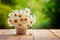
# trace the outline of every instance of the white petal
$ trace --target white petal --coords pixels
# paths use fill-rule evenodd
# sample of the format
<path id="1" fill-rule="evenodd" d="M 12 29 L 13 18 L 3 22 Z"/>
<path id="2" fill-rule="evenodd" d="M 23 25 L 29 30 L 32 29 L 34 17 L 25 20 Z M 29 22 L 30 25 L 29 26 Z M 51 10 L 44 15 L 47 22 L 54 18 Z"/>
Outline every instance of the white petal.
<path id="1" fill-rule="evenodd" d="M 18 10 L 14 10 L 14 13 L 18 13 L 19 11 Z"/>
<path id="2" fill-rule="evenodd" d="M 13 13 L 9 13 L 8 16 L 11 17 L 13 16 Z"/>

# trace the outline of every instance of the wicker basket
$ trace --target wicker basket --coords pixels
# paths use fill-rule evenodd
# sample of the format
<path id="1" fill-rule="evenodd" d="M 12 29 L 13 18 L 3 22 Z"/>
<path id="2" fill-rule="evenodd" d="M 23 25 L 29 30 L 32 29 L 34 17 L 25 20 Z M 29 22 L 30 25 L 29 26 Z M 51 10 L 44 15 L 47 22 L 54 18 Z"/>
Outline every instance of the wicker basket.
<path id="1" fill-rule="evenodd" d="M 20 35 L 24 35 L 28 33 L 27 32 L 28 27 L 15 27 L 16 31 L 16 34 Z"/>

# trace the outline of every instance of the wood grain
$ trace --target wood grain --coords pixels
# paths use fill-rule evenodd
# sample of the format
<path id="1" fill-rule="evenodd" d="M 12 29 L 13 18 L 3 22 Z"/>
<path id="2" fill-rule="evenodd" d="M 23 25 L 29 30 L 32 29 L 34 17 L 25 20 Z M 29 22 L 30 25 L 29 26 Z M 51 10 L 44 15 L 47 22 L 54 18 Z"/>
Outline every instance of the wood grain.
<path id="1" fill-rule="evenodd" d="M 60 40 L 60 39 L 59 39 L 50 32 L 48 30 L 44 29 L 36 30 L 37 29 L 33 30 L 34 40 Z"/>
<path id="2" fill-rule="evenodd" d="M 60 39 L 60 30 L 59 29 L 55 30 L 57 29 L 52 30 L 54 29 L 50 29 L 50 30 L 53 34 L 54 35 L 58 38 Z"/>
<path id="3" fill-rule="evenodd" d="M 15 29 L 0 29 L 0 40 L 60 40 L 59 38 L 60 38 L 60 30 L 56 30 L 56 29 L 50 29 L 49 31 L 48 29 L 30 29 L 28 30 L 26 35 L 16 35 L 16 32 Z M 30 34 L 33 34 L 30 36 Z M 53 33 L 55 33 L 53 34 Z M 56 36 L 56 35 L 58 35 Z M 57 36 L 59 36 L 57 37 Z M 59 37 L 59 38 L 58 37 Z"/>

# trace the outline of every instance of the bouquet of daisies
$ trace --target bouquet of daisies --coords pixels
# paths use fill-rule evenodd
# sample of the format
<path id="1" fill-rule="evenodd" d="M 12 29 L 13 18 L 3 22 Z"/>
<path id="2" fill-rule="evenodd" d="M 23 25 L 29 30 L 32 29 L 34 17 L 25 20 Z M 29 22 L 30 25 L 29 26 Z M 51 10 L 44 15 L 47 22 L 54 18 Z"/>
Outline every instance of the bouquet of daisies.
<path id="1" fill-rule="evenodd" d="M 30 27 L 36 22 L 36 18 L 35 15 L 31 15 L 30 13 L 30 9 L 29 8 L 25 8 L 25 10 L 20 10 L 22 9 L 18 10 L 13 10 L 11 11 L 13 12 L 9 13 L 8 17 L 9 15 L 8 22 L 10 26 L 11 26 L 24 27 Z"/>

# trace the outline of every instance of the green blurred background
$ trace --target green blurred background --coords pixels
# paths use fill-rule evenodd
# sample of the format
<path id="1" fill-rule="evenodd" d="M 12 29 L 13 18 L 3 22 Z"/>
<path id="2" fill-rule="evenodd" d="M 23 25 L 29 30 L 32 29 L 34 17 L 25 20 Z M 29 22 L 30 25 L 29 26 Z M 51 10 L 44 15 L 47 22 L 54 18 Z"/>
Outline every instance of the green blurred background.
<path id="1" fill-rule="evenodd" d="M 8 15 L 12 10 L 16 9 L 20 10 L 18 9 L 23 9 L 27 7 L 30 8 L 32 13 L 30 13 L 36 15 L 36 18 L 37 22 L 33 25 L 34 26 L 30 28 L 35 29 L 35 28 L 40 29 L 60 29 L 60 17 L 59 19 L 60 15 L 60 10 L 59 6 L 60 8 L 60 4 L 59 0 L 0 0 L 0 29 L 2 29 L 9 28 L 7 29 L 11 28 L 15 28 L 14 27 L 10 27 L 8 24 L 7 19 L 8 19 Z"/>

